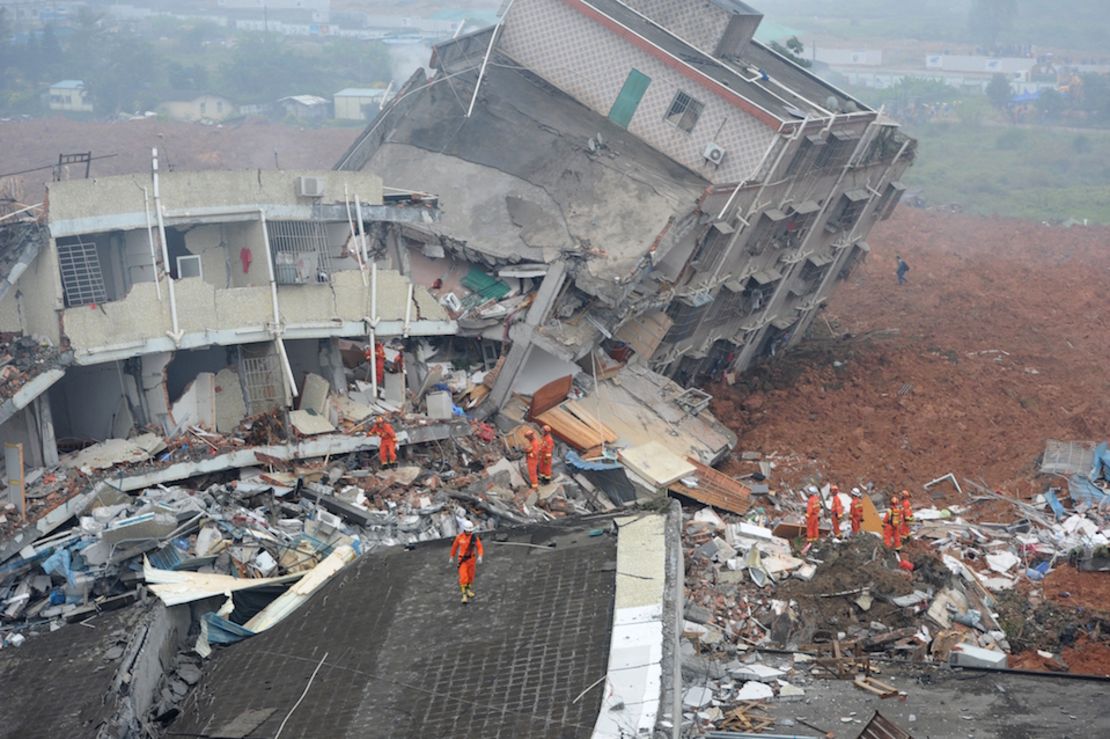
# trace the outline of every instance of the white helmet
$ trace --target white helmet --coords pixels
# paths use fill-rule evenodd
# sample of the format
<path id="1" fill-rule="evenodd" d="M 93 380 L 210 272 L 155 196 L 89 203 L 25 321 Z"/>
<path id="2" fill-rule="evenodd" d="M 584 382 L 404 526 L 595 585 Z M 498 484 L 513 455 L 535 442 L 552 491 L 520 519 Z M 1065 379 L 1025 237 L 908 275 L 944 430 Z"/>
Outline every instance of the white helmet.
<path id="1" fill-rule="evenodd" d="M 861 496 L 861 492 L 860 488 L 856 487 L 854 487 L 851 492 L 853 496 Z"/>
<path id="2" fill-rule="evenodd" d="M 818 489 L 815 485 L 811 485 L 806 488 L 807 492 L 811 494 L 818 494 Z"/>
<path id="3" fill-rule="evenodd" d="M 467 533 L 473 532 L 475 528 L 473 523 L 469 520 L 464 520 L 462 523 L 462 530 Z"/>

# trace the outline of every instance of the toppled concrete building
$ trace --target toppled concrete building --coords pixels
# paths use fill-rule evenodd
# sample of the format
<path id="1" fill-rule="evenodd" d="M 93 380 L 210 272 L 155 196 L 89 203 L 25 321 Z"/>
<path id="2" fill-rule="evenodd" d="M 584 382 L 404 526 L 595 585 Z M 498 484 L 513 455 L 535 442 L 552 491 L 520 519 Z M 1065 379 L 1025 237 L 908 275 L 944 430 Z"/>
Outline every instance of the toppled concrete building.
<path id="1" fill-rule="evenodd" d="M 762 16 L 743 3 L 727 0 L 681 3 L 653 0 L 513 0 L 498 25 L 435 46 L 430 77 L 419 70 L 337 164 L 340 169 L 389 171 L 398 184 L 416 182 L 441 194 L 447 204 L 440 222 L 403 227 L 402 238 L 428 255 L 443 255 L 483 263 L 504 275 L 543 277 L 525 318 L 507 330 L 512 347 L 490 396 L 501 407 L 538 368 L 560 364 L 589 366 L 595 347 L 622 358 L 632 354 L 685 386 L 737 372 L 799 340 L 836 282 L 870 251 L 865 237 L 875 222 L 890 216 L 905 189 L 898 179 L 914 159 L 915 145 L 892 121 L 751 38 Z"/>

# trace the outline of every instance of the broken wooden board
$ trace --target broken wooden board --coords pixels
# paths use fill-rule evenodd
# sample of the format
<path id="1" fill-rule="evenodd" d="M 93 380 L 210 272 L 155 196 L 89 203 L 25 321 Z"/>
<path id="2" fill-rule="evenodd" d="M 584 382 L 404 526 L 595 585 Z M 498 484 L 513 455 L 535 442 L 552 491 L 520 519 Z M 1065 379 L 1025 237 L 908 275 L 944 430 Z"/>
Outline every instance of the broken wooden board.
<path id="1" fill-rule="evenodd" d="M 894 697 L 898 695 L 898 690 L 892 686 L 888 685 L 868 676 L 857 676 L 853 681 L 855 686 L 885 699 L 886 698 Z"/>
<path id="2" fill-rule="evenodd" d="M 559 407 L 568 411 L 577 419 L 594 431 L 608 444 L 615 443 L 618 439 L 616 433 L 602 422 L 587 408 L 580 401 L 572 400 L 568 400 Z"/>
<path id="3" fill-rule="evenodd" d="M 533 393 L 528 413 L 528 419 L 538 420 L 541 415 L 557 406 L 567 398 L 573 382 L 572 375 L 566 375 L 542 386 Z"/>
<path id="4" fill-rule="evenodd" d="M 627 343 L 637 354 L 646 359 L 651 357 L 674 322 L 666 313 L 660 310 L 643 312 L 634 320 L 626 322 L 614 335 L 615 339 Z"/>
<path id="5" fill-rule="evenodd" d="M 872 533 L 881 533 L 882 527 L 881 517 L 872 500 L 869 495 L 863 495 L 861 498 L 863 509 L 863 513 L 862 530 Z"/>
<path id="6" fill-rule="evenodd" d="M 584 457 L 589 458 L 600 454 L 602 448 L 606 441 L 607 436 L 597 431 L 572 413 L 561 406 L 550 409 L 535 418 L 536 422 L 550 426 L 553 435 L 570 445 Z"/>
<path id="7" fill-rule="evenodd" d="M 667 487 L 683 477 L 692 476 L 696 473 L 696 468 L 689 462 L 673 452 L 661 443 L 654 441 L 624 450 L 619 453 L 619 460 L 635 474 L 659 487 Z"/>
<path id="8" fill-rule="evenodd" d="M 738 481 L 690 457 L 686 460 L 695 467 L 696 486 L 688 486 L 680 479 L 670 485 L 669 489 L 672 493 L 693 499 L 710 506 L 742 515 L 746 513 L 750 506 L 751 492 L 749 488 Z"/>
<path id="9" fill-rule="evenodd" d="M 912 735 L 901 727 L 875 711 L 874 715 L 864 727 L 858 739 L 913 739 Z"/>

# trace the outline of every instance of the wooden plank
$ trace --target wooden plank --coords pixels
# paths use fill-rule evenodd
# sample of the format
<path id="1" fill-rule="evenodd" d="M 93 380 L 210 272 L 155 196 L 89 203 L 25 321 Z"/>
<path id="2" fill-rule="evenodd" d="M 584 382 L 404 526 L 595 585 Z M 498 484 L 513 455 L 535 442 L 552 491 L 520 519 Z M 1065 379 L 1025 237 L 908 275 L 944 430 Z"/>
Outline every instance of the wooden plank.
<path id="1" fill-rule="evenodd" d="M 562 403 L 567 397 L 572 385 L 572 378 L 569 374 L 550 382 L 540 388 L 533 393 L 528 416 L 532 420 L 537 420 L 540 415 Z"/>
<path id="2" fill-rule="evenodd" d="M 751 492 L 747 486 L 691 457 L 687 457 L 687 461 L 694 466 L 698 487 L 689 487 L 679 480 L 669 486 L 669 490 L 675 494 L 690 498 L 707 505 L 740 514 L 746 513 L 750 506 Z"/>
<path id="3" fill-rule="evenodd" d="M 559 407 L 568 411 L 583 423 L 592 429 L 607 443 L 615 443 L 618 439 L 617 434 L 611 429 L 603 423 L 580 402 L 575 400 L 568 400 Z"/>
<path id="4" fill-rule="evenodd" d="M 535 420 L 551 427 L 553 435 L 575 448 L 579 452 L 600 447 L 604 441 L 599 435 L 568 412 L 558 408 L 551 408 L 539 416 Z"/>
<path id="5" fill-rule="evenodd" d="M 673 323 L 672 319 L 662 311 L 658 310 L 651 312 L 646 312 L 627 322 L 618 330 L 614 336 L 617 340 L 627 343 L 634 351 L 646 360 L 652 356 Z"/>

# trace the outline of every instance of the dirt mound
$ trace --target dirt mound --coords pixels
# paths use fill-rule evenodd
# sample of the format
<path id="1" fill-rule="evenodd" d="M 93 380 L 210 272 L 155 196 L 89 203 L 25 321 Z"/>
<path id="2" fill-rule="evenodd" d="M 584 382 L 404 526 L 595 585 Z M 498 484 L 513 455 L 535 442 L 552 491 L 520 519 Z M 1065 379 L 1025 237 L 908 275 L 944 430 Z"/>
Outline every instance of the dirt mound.
<path id="1" fill-rule="evenodd" d="M 1061 566 L 1049 573 L 1043 582 L 1043 589 L 1045 597 L 1061 606 L 1085 610 L 1110 619 L 1110 574 L 1103 572 L 1083 572 L 1069 566 Z"/>
<path id="2" fill-rule="evenodd" d="M 904 208 L 873 231 L 874 254 L 833 296 L 828 312 L 813 325 L 827 333 L 826 318 L 838 338 L 813 341 L 770 366 L 742 376 L 735 387 L 713 386 L 713 412 L 740 435 L 740 449 L 780 453 L 774 480 L 798 484 L 810 478 L 829 479 L 844 486 L 872 480 L 883 487 L 920 489 L 922 484 L 951 471 L 1022 495 L 1032 493 L 1037 459 L 1047 438 L 1100 438 L 1109 431 L 1091 420 L 1110 418 L 1110 396 L 1105 391 L 1105 332 L 1110 316 L 1100 276 L 1110 274 L 1110 228 L 1054 228 L 1020 221 L 935 213 Z M 899 287 L 894 276 L 894 254 L 901 253 L 912 267 L 909 284 Z"/>

